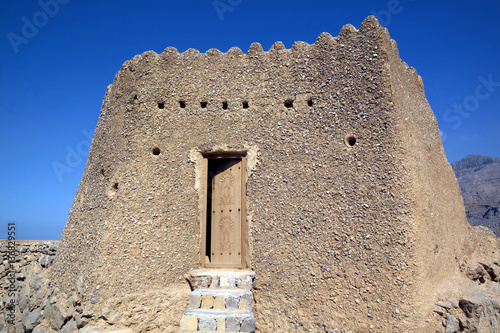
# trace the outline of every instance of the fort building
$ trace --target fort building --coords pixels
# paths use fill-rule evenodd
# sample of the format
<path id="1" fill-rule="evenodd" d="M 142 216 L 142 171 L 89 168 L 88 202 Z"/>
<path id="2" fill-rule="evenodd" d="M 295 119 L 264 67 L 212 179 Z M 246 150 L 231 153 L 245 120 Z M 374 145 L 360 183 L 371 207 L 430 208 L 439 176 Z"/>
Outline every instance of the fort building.
<path id="1" fill-rule="evenodd" d="M 73 203 L 52 272 L 58 288 L 69 291 L 77 289 L 96 303 L 134 293 L 180 288 L 186 290 L 186 304 L 176 309 L 177 320 L 182 320 L 181 331 L 201 330 L 201 326 L 249 331 L 274 332 L 332 331 L 336 328 L 381 331 L 426 331 L 433 303 L 450 279 L 460 278 L 460 268 L 472 252 L 462 198 L 452 170 L 445 157 L 435 116 L 427 102 L 421 77 L 399 57 L 396 44 L 373 17 L 367 17 L 358 30 L 346 24 L 336 38 L 323 32 L 313 45 L 297 41 L 289 50 L 279 41 L 266 51 L 256 42 L 245 53 L 235 47 L 223 53 L 213 48 L 204 53 L 191 49 L 181 53 L 171 46 L 159 55 L 151 50 L 125 62 L 106 92 L 85 170 Z M 210 317 L 210 308 L 241 313 L 237 320 L 222 315 Z"/>

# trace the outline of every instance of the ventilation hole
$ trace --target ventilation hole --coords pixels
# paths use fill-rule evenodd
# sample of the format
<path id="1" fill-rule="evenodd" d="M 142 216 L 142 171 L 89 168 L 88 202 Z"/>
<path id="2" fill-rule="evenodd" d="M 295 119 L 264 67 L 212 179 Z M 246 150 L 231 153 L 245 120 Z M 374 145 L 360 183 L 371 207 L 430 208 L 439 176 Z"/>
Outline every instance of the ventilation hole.
<path id="1" fill-rule="evenodd" d="M 293 100 L 289 99 L 290 100 L 285 100 L 284 103 L 285 107 L 290 108 L 294 107 L 293 106 Z"/>
<path id="2" fill-rule="evenodd" d="M 229 102 L 225 101 L 223 103 L 223 109 L 226 110 L 228 109 L 228 103 Z"/>
<path id="3" fill-rule="evenodd" d="M 357 143 L 357 139 L 353 136 L 348 136 L 346 139 L 346 144 L 349 146 L 353 146 Z"/>
<path id="4" fill-rule="evenodd" d="M 184 101 L 179 101 L 179 104 L 181 108 L 185 108 L 186 106 L 186 102 Z"/>
<path id="5" fill-rule="evenodd" d="M 245 109 L 249 107 L 249 105 L 248 101 L 243 101 L 242 105 Z"/>
<path id="6" fill-rule="evenodd" d="M 312 107 L 313 106 L 313 102 L 312 98 L 308 100 L 307 103 L 309 107 Z"/>
<path id="7" fill-rule="evenodd" d="M 138 96 L 136 95 L 134 95 L 133 99 L 136 100 L 137 100 Z"/>
<path id="8" fill-rule="evenodd" d="M 159 147 L 154 147 L 152 150 L 153 155 L 159 155 L 161 151 Z"/>
<path id="9" fill-rule="evenodd" d="M 118 183 L 114 183 L 112 187 L 116 192 L 118 189 Z"/>
<path id="10" fill-rule="evenodd" d="M 201 108 L 206 108 L 208 103 L 206 102 L 201 102 L 200 104 Z"/>
<path id="11" fill-rule="evenodd" d="M 158 108 L 160 109 L 164 109 L 165 108 L 165 104 L 163 103 L 158 103 Z"/>

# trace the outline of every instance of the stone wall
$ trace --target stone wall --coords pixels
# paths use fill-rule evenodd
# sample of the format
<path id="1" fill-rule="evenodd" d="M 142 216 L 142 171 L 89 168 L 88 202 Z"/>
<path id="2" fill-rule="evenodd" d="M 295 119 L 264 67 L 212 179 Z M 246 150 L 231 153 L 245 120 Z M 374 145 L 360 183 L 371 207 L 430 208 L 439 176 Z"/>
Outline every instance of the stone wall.
<path id="1" fill-rule="evenodd" d="M 395 111 L 394 118 L 398 141 L 401 148 L 400 162 L 402 167 L 401 185 L 405 188 L 406 199 L 410 208 L 403 216 L 403 220 L 411 224 L 411 233 L 406 234 L 413 239 L 411 252 L 415 274 L 415 284 L 413 302 L 416 311 L 424 313 L 431 307 L 438 291 L 442 288 L 447 288 L 450 279 L 459 279 L 461 275 L 457 268 L 463 265 L 472 255 L 469 226 L 467 222 L 463 202 L 456 178 L 447 160 L 441 141 L 437 121 L 426 99 L 422 80 L 415 70 L 400 59 L 396 43 L 388 38 L 383 43 L 388 56 L 389 81 Z"/>
<path id="2" fill-rule="evenodd" d="M 14 255 L 8 253 L 9 247 L 7 241 L 2 240 L 0 243 L 0 261 L 2 264 L 0 267 L 0 299 L 3 311 L 0 315 L 0 331 L 7 331 L 7 327 L 10 321 L 17 332 L 31 331 L 42 321 L 42 311 L 48 299 L 52 294 L 48 276 L 48 271 L 54 259 L 59 245 L 59 241 L 19 241 L 15 242 L 15 251 Z M 10 304 L 14 304 L 14 311 L 10 310 Z"/>
<path id="3" fill-rule="evenodd" d="M 2 311 L 0 315 L 0 333 L 14 332 L 19 333 L 29 332 L 40 333 L 74 333 L 78 332 L 87 333 L 93 333 L 125 327 L 131 328 L 135 332 L 155 331 L 173 332 L 178 330 L 182 310 L 188 302 L 189 289 L 182 286 L 174 285 L 162 290 L 156 290 L 146 293 L 129 293 L 125 298 L 101 300 L 98 305 L 96 299 L 92 297 L 85 300 L 79 292 L 75 291 L 68 293 L 61 292 L 50 279 L 51 264 L 59 248 L 59 241 L 15 241 L 15 251 L 12 269 L 6 255 L 8 248 L 8 242 L 0 239 L 0 257 L 3 263 L 0 269 L 0 307 Z M 153 309 L 147 308 L 146 304 L 154 304 Z M 10 288 L 12 276 L 14 280 L 14 286 Z M 16 290 L 13 295 L 8 294 L 10 290 Z M 14 305 L 13 312 L 9 307 L 10 303 Z"/>
<path id="4" fill-rule="evenodd" d="M 0 297 L 3 311 L 0 315 L 0 332 L 4 333 L 11 332 L 22 333 L 26 332 L 45 333 L 74 333 L 81 329 L 93 319 L 98 319 L 88 306 L 85 310 L 80 295 L 75 292 L 69 295 L 59 292 L 50 281 L 50 268 L 59 247 L 59 241 L 15 241 L 15 254 L 7 260 L 4 255 L 9 249 L 7 241 L 1 241 L 0 255 L 4 256 L 3 265 L 0 269 L 0 282 L 2 286 Z"/>

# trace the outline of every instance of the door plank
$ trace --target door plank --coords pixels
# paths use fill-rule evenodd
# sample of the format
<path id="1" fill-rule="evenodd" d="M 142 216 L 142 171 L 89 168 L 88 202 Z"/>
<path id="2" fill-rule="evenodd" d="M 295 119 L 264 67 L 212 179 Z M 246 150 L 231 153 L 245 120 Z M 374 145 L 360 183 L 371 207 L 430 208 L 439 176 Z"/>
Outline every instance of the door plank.
<path id="1" fill-rule="evenodd" d="M 242 233 L 241 223 L 242 209 L 242 163 L 241 159 L 232 159 L 225 161 L 217 166 L 214 171 L 215 175 L 212 181 L 212 214 L 211 219 L 212 223 L 211 238 L 211 265 L 222 266 L 228 266 L 241 265 L 242 261 L 242 241 L 241 237 Z"/>

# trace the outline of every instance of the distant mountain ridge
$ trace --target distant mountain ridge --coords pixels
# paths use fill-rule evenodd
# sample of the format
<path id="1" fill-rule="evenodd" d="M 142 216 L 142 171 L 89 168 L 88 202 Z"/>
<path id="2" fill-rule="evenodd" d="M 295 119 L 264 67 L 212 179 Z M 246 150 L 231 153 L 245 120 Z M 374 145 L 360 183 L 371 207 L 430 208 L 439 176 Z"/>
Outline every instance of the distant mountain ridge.
<path id="1" fill-rule="evenodd" d="M 478 155 L 468 155 L 463 159 L 451 164 L 457 178 L 464 201 L 467 217 L 470 224 L 475 226 L 480 225 L 487 227 L 500 237 L 500 158 Z"/>

